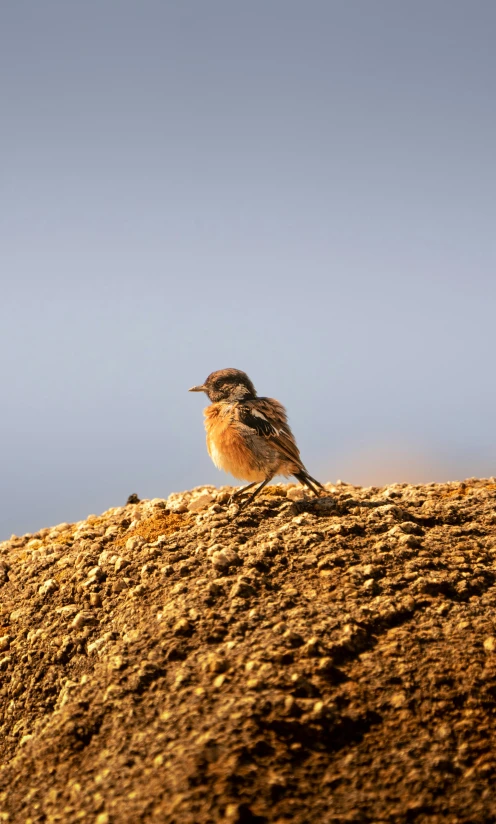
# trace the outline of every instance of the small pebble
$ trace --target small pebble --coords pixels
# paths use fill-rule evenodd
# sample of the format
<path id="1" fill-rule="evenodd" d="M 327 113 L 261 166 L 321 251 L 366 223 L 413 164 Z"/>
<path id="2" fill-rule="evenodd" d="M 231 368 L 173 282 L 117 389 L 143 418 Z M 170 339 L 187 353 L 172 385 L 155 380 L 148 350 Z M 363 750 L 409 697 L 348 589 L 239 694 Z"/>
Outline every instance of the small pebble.
<path id="1" fill-rule="evenodd" d="M 203 493 L 203 494 L 192 500 L 189 504 L 187 508 L 189 512 L 196 512 L 200 511 L 204 509 L 214 500 L 213 496 L 208 493 Z"/>
<path id="2" fill-rule="evenodd" d="M 59 589 L 59 585 L 55 579 L 48 579 L 39 587 L 38 592 L 42 595 L 47 595 L 52 593 Z"/>

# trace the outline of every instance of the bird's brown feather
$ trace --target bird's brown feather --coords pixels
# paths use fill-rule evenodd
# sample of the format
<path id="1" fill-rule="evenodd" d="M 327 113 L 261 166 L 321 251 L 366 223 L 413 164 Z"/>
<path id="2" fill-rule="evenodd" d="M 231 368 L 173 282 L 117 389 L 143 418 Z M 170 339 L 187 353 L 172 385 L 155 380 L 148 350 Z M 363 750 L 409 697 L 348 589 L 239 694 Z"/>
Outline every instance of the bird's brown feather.
<path id="1" fill-rule="evenodd" d="M 207 448 L 209 454 L 215 465 L 239 479 L 250 481 L 262 481 L 266 476 L 257 464 L 242 434 L 232 424 L 232 420 L 224 404 L 213 404 L 204 410 Z"/>
<path id="2" fill-rule="evenodd" d="M 294 463 L 296 469 L 304 468 L 301 459 L 299 450 L 287 421 L 286 411 L 283 405 L 275 399 L 271 398 L 258 398 L 253 401 L 245 401 L 244 406 L 252 408 L 266 417 L 277 431 L 277 434 L 269 434 L 264 437 L 281 455 Z"/>

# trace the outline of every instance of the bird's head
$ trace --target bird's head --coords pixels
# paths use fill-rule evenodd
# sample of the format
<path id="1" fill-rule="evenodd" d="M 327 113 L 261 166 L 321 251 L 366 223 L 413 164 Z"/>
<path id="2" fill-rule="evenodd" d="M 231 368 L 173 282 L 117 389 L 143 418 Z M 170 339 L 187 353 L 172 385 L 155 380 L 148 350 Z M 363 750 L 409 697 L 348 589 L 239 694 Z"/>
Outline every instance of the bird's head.
<path id="1" fill-rule="evenodd" d="M 212 403 L 222 401 L 227 402 L 242 401 L 256 397 L 256 390 L 248 376 L 243 371 L 231 368 L 227 368 L 213 372 L 208 376 L 203 385 L 194 386 L 188 391 L 197 392 L 205 392 Z"/>

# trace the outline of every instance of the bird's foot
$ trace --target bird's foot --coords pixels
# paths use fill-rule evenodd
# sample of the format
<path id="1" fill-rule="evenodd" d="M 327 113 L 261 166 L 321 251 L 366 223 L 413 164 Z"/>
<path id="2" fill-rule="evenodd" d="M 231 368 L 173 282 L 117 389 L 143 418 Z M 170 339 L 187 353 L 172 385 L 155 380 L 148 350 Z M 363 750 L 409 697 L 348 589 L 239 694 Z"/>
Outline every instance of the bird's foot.
<path id="1" fill-rule="evenodd" d="M 253 483 L 246 486 L 238 488 L 235 492 L 232 493 L 227 502 L 228 508 L 239 498 L 245 496 L 249 489 L 250 489 L 256 484 Z"/>

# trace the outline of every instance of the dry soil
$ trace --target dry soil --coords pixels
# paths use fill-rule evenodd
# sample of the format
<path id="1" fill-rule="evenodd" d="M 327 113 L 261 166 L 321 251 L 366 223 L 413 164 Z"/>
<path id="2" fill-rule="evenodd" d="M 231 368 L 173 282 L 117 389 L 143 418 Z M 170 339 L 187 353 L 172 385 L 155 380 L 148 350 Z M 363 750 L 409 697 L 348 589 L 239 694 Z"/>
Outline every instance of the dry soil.
<path id="1" fill-rule="evenodd" d="M 161 500 L 133 502 L 76 524 L 66 524 L 0 543 L 0 822 L 111 824 L 157 821 L 169 824 L 242 824 L 336 822 L 414 822 L 476 824 L 496 821 L 496 485 L 495 478 L 458 483 L 362 489 L 343 484 L 327 485 L 328 494 L 317 500 L 294 486 L 270 487 L 256 503 L 238 515 L 226 506 L 230 490 L 204 487 Z"/>

